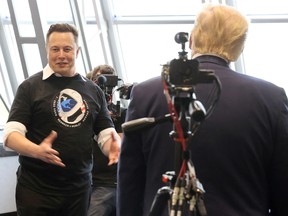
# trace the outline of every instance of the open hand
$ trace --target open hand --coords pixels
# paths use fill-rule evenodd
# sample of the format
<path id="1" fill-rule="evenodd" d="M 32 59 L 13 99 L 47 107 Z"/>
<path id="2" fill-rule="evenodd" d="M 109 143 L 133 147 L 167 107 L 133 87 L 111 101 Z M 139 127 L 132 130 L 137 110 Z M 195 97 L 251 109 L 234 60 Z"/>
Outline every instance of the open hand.
<path id="1" fill-rule="evenodd" d="M 65 167 L 65 165 L 62 161 L 59 156 L 59 152 L 52 148 L 52 145 L 54 141 L 57 137 L 57 132 L 53 131 L 51 131 L 51 133 L 40 143 L 37 154 L 37 158 L 47 163 L 53 164 L 58 166 Z"/>
<path id="2" fill-rule="evenodd" d="M 111 132 L 112 134 L 112 141 L 110 146 L 110 150 L 108 155 L 109 161 L 108 165 L 111 165 L 117 163 L 118 161 L 119 156 L 120 152 L 121 140 L 120 136 L 115 132 L 117 131 L 113 131 Z"/>

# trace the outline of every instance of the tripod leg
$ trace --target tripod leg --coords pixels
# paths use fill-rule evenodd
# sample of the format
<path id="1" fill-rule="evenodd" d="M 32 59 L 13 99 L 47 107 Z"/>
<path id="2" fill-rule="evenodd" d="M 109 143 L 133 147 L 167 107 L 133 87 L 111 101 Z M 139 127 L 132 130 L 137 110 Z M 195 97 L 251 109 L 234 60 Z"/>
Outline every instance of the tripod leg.
<path id="1" fill-rule="evenodd" d="M 168 201 L 171 197 L 171 195 L 173 192 L 173 191 L 170 187 L 166 186 L 161 188 L 157 191 L 156 197 L 155 195 L 150 211 L 149 216 L 157 216 L 161 215 L 168 203 Z"/>
<path id="2" fill-rule="evenodd" d="M 207 213 L 206 208 L 204 202 L 204 200 L 202 195 L 201 194 L 198 198 L 196 205 L 196 207 L 198 211 L 200 216 L 207 216 Z"/>

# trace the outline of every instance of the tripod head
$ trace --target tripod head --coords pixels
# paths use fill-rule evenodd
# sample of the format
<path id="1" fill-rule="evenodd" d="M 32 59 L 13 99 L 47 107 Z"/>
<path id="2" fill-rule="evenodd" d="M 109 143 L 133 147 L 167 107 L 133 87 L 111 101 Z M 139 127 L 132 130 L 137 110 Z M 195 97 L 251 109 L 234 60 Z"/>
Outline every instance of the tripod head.
<path id="1" fill-rule="evenodd" d="M 168 106 L 170 106 L 170 112 L 171 116 L 179 115 L 180 121 L 185 130 L 189 134 L 193 134 L 192 128 L 196 129 L 201 122 L 208 118 L 220 96 L 221 90 L 221 84 L 218 78 L 212 70 L 199 69 L 199 62 L 195 59 L 188 59 L 185 49 L 185 44 L 188 40 L 188 33 L 180 32 L 175 35 L 175 41 L 180 44 L 182 49 L 179 53 L 179 57 L 163 65 L 161 74 L 163 82 L 166 98 L 168 98 Z M 197 99 L 195 90 L 199 84 L 211 84 L 213 90 L 206 101 L 210 102 L 204 105 Z M 176 110 L 171 110 L 173 108 Z"/>

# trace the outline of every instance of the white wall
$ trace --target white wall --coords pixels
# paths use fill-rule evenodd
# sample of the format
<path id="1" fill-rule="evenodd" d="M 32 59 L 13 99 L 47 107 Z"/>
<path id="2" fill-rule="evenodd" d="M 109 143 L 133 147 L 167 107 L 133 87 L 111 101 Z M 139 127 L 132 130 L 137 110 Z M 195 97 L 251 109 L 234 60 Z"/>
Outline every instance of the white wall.
<path id="1" fill-rule="evenodd" d="M 15 197 L 16 177 L 16 171 L 19 165 L 18 160 L 18 156 L 10 156 L 6 157 L 0 157 L 0 214 L 4 213 L 15 212 L 16 210 Z"/>

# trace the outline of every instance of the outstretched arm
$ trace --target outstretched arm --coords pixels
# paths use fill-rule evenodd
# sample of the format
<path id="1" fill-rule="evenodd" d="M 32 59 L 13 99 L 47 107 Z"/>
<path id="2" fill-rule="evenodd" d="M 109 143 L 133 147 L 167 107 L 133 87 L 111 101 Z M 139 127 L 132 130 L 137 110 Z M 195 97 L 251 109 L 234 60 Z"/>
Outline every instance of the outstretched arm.
<path id="1" fill-rule="evenodd" d="M 22 155 L 30 157 L 39 159 L 47 163 L 53 164 L 58 166 L 65 167 L 65 163 L 64 165 L 59 157 L 59 152 L 53 149 L 52 147 L 53 141 L 57 138 L 57 134 L 55 131 L 51 131 L 51 133 L 38 145 L 34 143 L 29 140 L 19 132 L 17 131 L 12 131 L 6 139 L 5 144 L 5 146 L 17 152 Z"/>
<path id="2" fill-rule="evenodd" d="M 115 130 L 114 128 L 109 128 L 102 132 L 102 134 L 100 131 L 100 134 L 98 138 L 98 142 L 103 153 L 109 158 L 109 162 L 108 165 L 111 165 L 117 163 L 119 158 L 121 143 L 121 139 L 119 135 Z"/>

